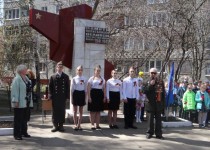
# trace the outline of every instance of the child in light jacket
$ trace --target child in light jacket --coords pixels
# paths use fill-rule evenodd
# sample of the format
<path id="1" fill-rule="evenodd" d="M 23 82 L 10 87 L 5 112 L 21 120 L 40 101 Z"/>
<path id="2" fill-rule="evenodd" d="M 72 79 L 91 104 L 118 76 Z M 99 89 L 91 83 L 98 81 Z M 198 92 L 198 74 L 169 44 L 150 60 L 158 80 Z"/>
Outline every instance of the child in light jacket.
<path id="1" fill-rule="evenodd" d="M 209 111 L 210 107 L 210 99 L 209 95 L 206 91 L 206 85 L 204 84 L 202 84 L 199 91 L 197 91 L 195 99 L 197 104 L 196 107 L 196 108 L 198 111 L 198 121 L 200 129 L 201 127 L 205 127 L 205 121 L 207 117 L 207 112 Z"/>
<path id="2" fill-rule="evenodd" d="M 184 119 L 190 120 L 192 123 L 195 117 L 195 114 L 194 116 L 196 109 L 195 110 L 196 105 L 195 98 L 195 94 L 192 90 L 192 84 L 189 84 L 188 87 L 187 91 L 184 93 L 183 98 L 183 107 L 185 114 L 186 115 Z"/>

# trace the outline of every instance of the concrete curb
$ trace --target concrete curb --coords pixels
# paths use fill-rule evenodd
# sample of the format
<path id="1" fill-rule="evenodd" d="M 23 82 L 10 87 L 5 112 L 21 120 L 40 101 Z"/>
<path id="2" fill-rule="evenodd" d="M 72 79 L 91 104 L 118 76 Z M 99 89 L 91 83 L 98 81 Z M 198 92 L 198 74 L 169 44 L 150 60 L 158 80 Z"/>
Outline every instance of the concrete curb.
<path id="1" fill-rule="evenodd" d="M 13 128 L 0 128 L 0 136 L 11 135 L 13 134 Z"/>
<path id="2" fill-rule="evenodd" d="M 192 126 L 192 122 L 181 118 L 176 118 L 181 121 L 175 122 L 168 122 L 162 121 L 162 127 L 166 128 L 173 127 L 177 128 L 180 127 L 188 127 Z"/>

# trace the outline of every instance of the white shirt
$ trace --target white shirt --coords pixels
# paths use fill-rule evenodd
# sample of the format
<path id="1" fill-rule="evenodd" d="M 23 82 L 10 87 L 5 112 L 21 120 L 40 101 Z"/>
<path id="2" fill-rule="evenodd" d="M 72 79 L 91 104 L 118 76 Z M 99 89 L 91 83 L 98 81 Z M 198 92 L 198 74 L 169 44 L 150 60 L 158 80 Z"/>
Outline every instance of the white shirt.
<path id="1" fill-rule="evenodd" d="M 71 84 L 71 92 L 73 92 L 75 90 L 81 91 L 85 91 L 86 93 L 87 89 L 87 80 L 84 76 L 80 76 L 79 75 L 75 76 L 73 79 L 72 77 Z"/>
<path id="2" fill-rule="evenodd" d="M 139 85 L 142 85 L 143 81 L 143 78 L 139 77 L 138 80 Z"/>
<path id="3" fill-rule="evenodd" d="M 138 79 L 138 83 L 139 89 L 142 89 L 143 80 L 140 76 Z"/>
<path id="4" fill-rule="evenodd" d="M 139 97 L 142 102 L 144 102 L 146 98 L 146 95 L 142 93 Z"/>
<path id="5" fill-rule="evenodd" d="M 118 79 L 116 79 L 112 78 L 108 80 L 106 84 L 106 95 L 108 100 L 109 98 L 109 92 L 111 91 L 116 92 L 120 92 L 120 99 L 122 99 L 122 82 Z"/>
<path id="6" fill-rule="evenodd" d="M 137 99 L 138 101 L 139 97 L 139 92 L 138 79 L 136 78 L 131 78 L 130 76 L 128 77 L 123 80 L 123 98 L 125 99 L 129 98 L 133 99 Z"/>
<path id="7" fill-rule="evenodd" d="M 60 78 L 62 74 L 62 71 L 61 73 L 57 72 L 56 73 Z"/>
<path id="8" fill-rule="evenodd" d="M 93 89 L 103 89 L 103 88 L 105 84 L 105 79 L 101 77 L 102 78 L 97 79 L 97 78 L 93 76 L 89 78 L 88 82 L 90 85 L 92 90 Z"/>

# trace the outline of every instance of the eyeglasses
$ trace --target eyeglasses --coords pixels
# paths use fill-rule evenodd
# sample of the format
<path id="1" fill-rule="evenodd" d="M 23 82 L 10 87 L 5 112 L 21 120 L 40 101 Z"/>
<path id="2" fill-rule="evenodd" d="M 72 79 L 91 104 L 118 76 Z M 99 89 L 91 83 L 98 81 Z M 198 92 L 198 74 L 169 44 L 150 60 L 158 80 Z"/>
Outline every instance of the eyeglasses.
<path id="1" fill-rule="evenodd" d="M 82 69 L 78 69 L 77 71 L 82 71 Z"/>
<path id="2" fill-rule="evenodd" d="M 158 73 L 156 72 L 152 72 L 150 73 L 156 75 Z"/>

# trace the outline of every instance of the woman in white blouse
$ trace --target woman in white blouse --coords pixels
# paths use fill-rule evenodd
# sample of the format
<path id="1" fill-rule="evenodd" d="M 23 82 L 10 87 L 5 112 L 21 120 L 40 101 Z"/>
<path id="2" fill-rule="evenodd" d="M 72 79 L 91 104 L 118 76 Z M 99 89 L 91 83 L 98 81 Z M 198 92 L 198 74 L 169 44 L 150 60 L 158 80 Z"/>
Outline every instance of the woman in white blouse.
<path id="1" fill-rule="evenodd" d="M 112 69 L 111 76 L 112 74 L 112 78 L 107 81 L 106 86 L 106 93 L 108 105 L 108 111 L 109 127 L 112 129 L 116 129 L 120 128 L 116 125 L 117 114 L 117 110 L 119 110 L 120 101 L 122 100 L 122 82 L 118 79 L 117 78 L 117 71 L 113 70 Z"/>
<path id="2" fill-rule="evenodd" d="M 101 129 L 100 125 L 99 127 L 100 119 L 100 111 L 103 111 L 104 109 L 104 103 L 106 100 L 105 96 L 104 98 L 105 92 L 105 80 L 100 75 L 101 68 L 100 66 L 96 66 L 94 69 L 94 76 L 90 77 L 90 78 L 88 81 L 87 91 L 88 93 L 88 111 L 90 111 L 90 115 L 91 129 L 93 130 L 97 129 Z"/>
<path id="3" fill-rule="evenodd" d="M 85 102 L 87 90 L 86 89 L 87 85 L 87 81 L 85 77 L 83 76 L 82 75 L 83 71 L 83 67 L 82 66 L 78 66 L 76 70 L 76 74 L 78 74 L 72 79 L 71 84 L 71 94 L 73 107 L 74 113 L 73 117 L 75 126 L 74 129 L 77 130 L 82 130 L 81 125 L 82 118 L 83 112 L 83 106 L 87 103 Z M 77 118 L 77 112 L 79 106 L 79 118 Z"/>

